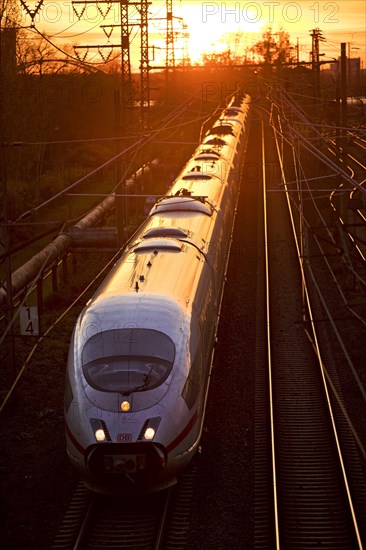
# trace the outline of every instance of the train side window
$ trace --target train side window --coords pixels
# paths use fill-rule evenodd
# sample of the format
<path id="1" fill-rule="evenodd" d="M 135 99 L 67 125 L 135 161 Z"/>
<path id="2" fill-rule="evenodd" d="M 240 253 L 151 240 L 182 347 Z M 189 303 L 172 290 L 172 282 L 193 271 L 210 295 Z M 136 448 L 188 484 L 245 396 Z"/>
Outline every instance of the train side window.
<path id="1" fill-rule="evenodd" d="M 182 392 L 182 396 L 190 410 L 192 408 L 197 398 L 202 380 L 203 371 L 202 366 L 202 361 L 201 352 L 197 351 L 196 355 L 193 361 L 186 381 Z"/>

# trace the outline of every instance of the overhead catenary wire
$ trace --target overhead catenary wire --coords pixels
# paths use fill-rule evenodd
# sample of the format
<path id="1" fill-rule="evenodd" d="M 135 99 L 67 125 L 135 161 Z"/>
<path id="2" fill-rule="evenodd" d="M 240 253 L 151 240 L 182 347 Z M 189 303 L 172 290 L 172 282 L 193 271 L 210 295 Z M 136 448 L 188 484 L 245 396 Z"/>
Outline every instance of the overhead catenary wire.
<path id="1" fill-rule="evenodd" d="M 315 280 L 314 283 L 316 285 L 317 291 L 329 320 L 346 359 L 364 400 L 366 401 L 366 392 L 350 357 L 340 336 L 334 320 Z M 341 293 L 343 301 L 347 304 L 343 293 L 336 280 L 333 272 L 330 267 L 318 238 L 314 235 L 315 240 L 322 254 L 328 268 L 329 269 L 338 289 Z M 326 229 L 335 247 L 336 245 L 335 241 L 316 203 L 313 198 L 314 206 L 322 223 Z M 303 213 L 299 208 L 296 202 L 292 200 L 292 204 L 294 205 L 302 219 L 303 222 L 309 230 L 310 225 Z M 304 170 L 299 159 L 297 159 L 303 179 L 299 180 L 299 183 L 306 180 Z M 271 123 L 275 135 L 281 135 L 281 132 Z M 289 142 L 288 143 L 293 150 L 294 160 L 297 155 L 295 151 L 294 145 Z M 352 313 L 356 315 L 359 320 L 365 324 L 365 320 L 361 319 L 350 307 Z M 365 456 L 365 450 L 361 444 L 361 450 Z M 330 381 L 329 374 L 326 373 L 328 381 Z M 354 433 L 354 428 L 352 424 L 351 425 L 352 432 Z M 309 260 L 307 260 L 308 268 L 310 265 Z M 340 396 L 336 395 L 338 402 Z M 348 416 L 347 417 L 347 422 L 350 423 Z M 286 192 L 288 191 L 286 181 Z M 313 271 L 311 275 L 314 280 Z M 331 390 L 335 391 L 333 385 Z M 309 187 L 309 190 L 312 194 L 312 190 Z M 283 174 L 283 180 L 285 177 L 283 172 Z M 288 200 L 291 200 L 290 195 Z M 359 441 L 358 435 L 357 440 Z"/>
<path id="2" fill-rule="evenodd" d="M 32 281 L 45 257 L 51 262 L 66 250 L 70 243 L 71 239 L 70 235 L 66 232 L 62 232 L 48 245 L 40 252 L 31 258 L 25 265 L 21 267 L 12 274 L 12 285 L 14 292 L 18 292 Z M 164 124 L 146 137 L 142 134 L 139 141 L 134 144 L 128 149 L 136 155 L 140 148 L 150 142 L 157 135 L 162 131 L 176 118 L 180 116 L 187 106 L 194 102 L 194 98 L 188 98 L 172 112 L 170 118 L 166 120 Z M 99 208 L 103 213 L 106 208 L 111 209 L 114 205 L 115 198 L 113 193 L 124 178 L 128 170 L 128 166 L 125 175 L 117 183 L 109 196 L 101 203 L 91 210 L 92 212 Z M 93 216 L 84 214 L 79 223 L 86 227 L 93 223 Z M 6 293 L 5 289 L 0 289 L 0 301 L 5 299 Z M 67 188 L 69 190 L 76 185 L 75 183 Z M 117 154 L 117 157 L 121 156 L 124 152 Z M 62 194 L 66 194 L 64 189 Z"/>
<path id="3" fill-rule="evenodd" d="M 342 177 L 346 181 L 351 184 L 352 187 L 356 187 L 360 190 L 365 193 L 366 189 L 359 184 L 352 178 L 347 173 L 342 167 L 338 166 L 335 162 L 330 159 L 310 142 L 302 133 L 295 129 L 293 123 L 291 126 L 287 117 L 284 117 L 287 124 L 287 138 L 289 142 L 293 143 L 294 138 L 298 139 L 302 146 L 316 155 L 319 159 Z M 299 105 L 292 104 L 287 97 L 287 95 L 284 91 L 284 98 L 281 94 L 282 101 L 299 117 L 301 122 L 309 123 L 304 112 Z M 323 141 L 327 144 L 326 138 L 320 133 L 315 126 L 314 130 L 322 141 Z M 281 106 L 277 106 L 281 111 Z M 273 104 L 276 105 L 276 104 L 273 100 Z"/>
<path id="4" fill-rule="evenodd" d="M 56 50 L 66 57 L 72 60 L 82 66 L 103 66 L 107 63 L 104 61 L 93 62 L 89 61 L 87 62 L 84 60 L 80 59 L 77 55 L 73 56 L 58 46 L 50 39 L 48 35 L 44 33 L 35 27 L 27 27 L 19 26 L 15 20 L 13 22 L 16 28 L 21 29 L 27 30 L 36 34 L 42 38 L 48 43 Z M 95 69 L 102 73 L 106 73 L 101 68 L 95 67 Z M 109 62 L 113 60 L 114 59 L 110 59 Z M 118 56 L 115 57 L 118 58 Z"/>
<path id="5" fill-rule="evenodd" d="M 53 323 L 37 341 L 28 355 L 8 392 L 0 406 L 0 413 L 2 412 L 15 390 L 28 365 L 41 342 L 46 338 L 59 323 L 79 301 L 89 289 L 93 286 L 96 281 L 100 279 L 103 274 L 115 261 L 118 258 L 119 250 L 113 257 L 84 289 L 72 303 Z M 20 307 L 24 304 L 26 299 L 29 294 L 27 294 L 22 301 Z M 4 334 L 0 341 L 0 346 L 5 336 Z"/>
<path id="6" fill-rule="evenodd" d="M 87 61 L 80 59 L 77 55 L 73 56 L 54 43 L 51 39 L 61 34 L 63 31 L 54 35 L 49 35 L 39 30 L 35 24 L 33 18 L 33 24 L 30 26 L 19 26 L 17 22 L 13 20 L 13 24 L 18 28 L 25 29 L 35 33 L 40 36 L 50 44 L 54 48 L 61 53 L 66 57 L 71 59 L 81 65 L 90 66 L 94 66 L 105 65 L 120 57 L 120 53 L 114 57 L 107 60 L 103 60 L 95 62 L 93 61 Z M 94 29 L 100 26 L 100 20 L 99 22 L 85 30 L 74 34 L 75 35 L 64 36 L 63 39 L 74 38 L 89 33 Z M 26 3 L 22 1 L 23 6 L 29 14 L 29 10 Z M 41 7 L 42 1 L 37 7 L 37 11 Z M 96 69 L 100 71 L 104 73 L 104 71 L 100 69 Z M 72 24 L 67 28 L 71 28 Z M 77 22 L 73 23 L 76 24 Z"/>
<path id="7" fill-rule="evenodd" d="M 47 336 L 57 323 L 62 319 L 91 285 L 93 281 L 82 294 L 73 303 L 44 334 L 38 341 L 27 358 L 0 408 L 0 412 L 2 411 L 13 392 L 31 359 L 39 343 Z M 0 345 L 2 343 L 7 334 L 19 313 L 22 306 L 31 292 L 33 291 L 34 285 L 47 265 L 49 257 L 51 256 L 51 250 L 44 260 L 37 274 L 19 305 L 17 311 L 8 325 L 5 332 L 0 341 Z M 171 119 L 177 116 L 180 116 L 183 107 L 190 104 L 195 98 L 187 98 L 178 108 L 173 111 L 174 116 L 165 122 L 167 126 Z M 98 276 L 98 277 L 103 273 L 119 254 L 119 251 L 107 266 L 105 266 Z M 152 134 L 155 135 L 163 129 L 161 128 Z M 143 136 L 141 136 L 141 140 L 143 140 Z"/>
<path id="8" fill-rule="evenodd" d="M 139 141 L 136 141 L 128 147 L 115 155 L 90 172 L 80 178 L 39 205 L 21 214 L 13 223 L 15 225 L 22 220 L 45 207 L 61 196 L 65 195 L 73 188 L 99 172 L 110 165 L 123 156 L 130 152 L 134 151 L 136 147 L 141 148 L 152 139 L 151 138 L 160 133 L 160 129 L 156 129 L 149 132 L 141 133 Z M 183 122 L 179 124 L 170 126 L 166 123 L 161 129 L 168 130 L 175 130 L 181 127 L 197 122 L 202 121 L 208 117 L 205 115 L 189 121 Z M 136 134 L 137 137 L 140 134 Z"/>
<path id="9" fill-rule="evenodd" d="M 108 60 L 103 60 L 98 62 L 94 62 L 82 60 L 76 55 L 75 57 L 63 50 L 51 41 L 48 37 L 48 36 L 43 33 L 37 29 L 35 29 L 35 33 L 36 32 L 58 51 L 67 57 L 73 59 L 71 60 L 76 61 L 81 64 L 85 64 L 86 66 L 91 65 L 101 65 L 105 66 L 108 63 L 116 59 L 118 59 L 119 55 L 119 54 L 115 56 L 115 57 Z M 102 73 L 106 72 L 101 70 Z"/>
<path id="10" fill-rule="evenodd" d="M 270 120 L 275 134 L 280 134 L 283 140 L 293 149 L 293 140 L 283 133 L 282 126 L 279 131 L 274 124 L 271 115 Z M 284 110 L 282 108 L 283 104 L 280 106 L 273 101 L 271 103 L 271 114 L 274 105 L 277 108 L 279 112 L 282 112 L 284 119 L 289 126 L 290 122 L 284 114 Z M 360 280 L 364 285 L 365 283 L 358 273 L 357 274 L 351 264 L 349 267 L 356 278 Z M 352 187 L 355 189 L 360 188 L 365 191 L 363 185 L 365 182 L 365 180 L 358 184 L 351 178 L 352 182 L 357 186 Z M 320 153 L 316 147 L 311 152 L 316 158 Z M 306 115 L 301 109 L 299 105 L 296 106 L 300 112 L 302 111 L 302 121 L 306 116 Z M 323 158 L 329 158 L 324 155 L 320 160 L 323 160 Z M 352 310 L 352 313 L 359 317 L 356 313 Z M 326 144 L 327 142 L 324 137 L 325 136 L 320 136 L 325 140 Z M 308 200 L 312 200 L 311 195 Z M 336 191 L 332 192 L 336 195 Z M 281 101 L 283 97 L 281 94 Z M 328 197 L 329 195 L 329 189 L 328 191 Z M 318 132 L 316 129 L 314 131 Z M 341 191 L 341 189 L 336 190 Z"/>
<path id="11" fill-rule="evenodd" d="M 150 130 L 152 131 L 138 132 L 125 136 L 110 136 L 98 138 L 90 138 L 70 140 L 39 141 L 12 141 L 5 144 L 10 147 L 31 146 L 58 145 L 63 145 L 79 143 L 86 143 L 111 142 L 139 138 L 142 136 L 146 136 L 155 131 L 156 130 Z M 187 125 L 207 119 L 207 115 L 202 115 L 194 119 L 174 125 L 165 127 L 166 130 L 174 130 Z M 199 112 L 188 109 L 184 112 L 189 113 Z M 115 157 L 111 157 L 111 161 L 115 159 Z"/>
<path id="12" fill-rule="evenodd" d="M 333 407 L 330 397 L 330 389 L 334 395 L 338 403 L 342 402 L 334 385 L 324 362 L 316 329 L 316 321 L 313 315 L 310 295 L 308 289 L 304 267 L 300 251 L 299 240 L 296 230 L 291 206 L 292 202 L 289 196 L 287 196 L 288 207 L 296 246 L 298 255 L 300 269 L 304 283 L 305 295 L 307 308 L 311 329 L 311 333 L 306 331 L 317 356 L 323 381 L 326 399 L 328 406 L 330 419 L 332 427 L 346 492 L 358 544 L 358 548 L 362 549 L 362 544 L 357 519 L 355 513 L 352 495 L 339 438 Z M 276 135 L 280 132 L 274 133 L 279 161 L 284 182 L 286 183 L 283 154 L 281 155 Z M 349 426 L 354 436 L 358 435 L 342 403 L 341 409 Z M 355 440 L 360 446 L 360 450 L 366 459 L 366 451 L 359 437 Z"/>

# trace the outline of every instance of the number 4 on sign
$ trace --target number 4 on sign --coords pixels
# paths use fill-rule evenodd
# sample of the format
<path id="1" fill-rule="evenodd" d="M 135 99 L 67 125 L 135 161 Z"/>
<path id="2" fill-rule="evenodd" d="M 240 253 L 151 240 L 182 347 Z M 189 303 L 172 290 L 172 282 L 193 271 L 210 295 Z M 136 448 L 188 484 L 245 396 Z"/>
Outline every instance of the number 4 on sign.
<path id="1" fill-rule="evenodd" d="M 38 310 L 37 306 L 23 306 L 20 310 L 20 334 L 26 336 L 39 336 L 39 321 Z"/>

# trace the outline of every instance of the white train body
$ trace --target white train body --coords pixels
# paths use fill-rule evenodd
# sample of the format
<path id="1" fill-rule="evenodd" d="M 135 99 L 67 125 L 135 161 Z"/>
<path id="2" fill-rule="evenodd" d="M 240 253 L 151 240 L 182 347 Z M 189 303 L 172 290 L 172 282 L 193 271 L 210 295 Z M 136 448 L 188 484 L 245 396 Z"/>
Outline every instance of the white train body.
<path id="1" fill-rule="evenodd" d="M 86 484 L 96 491 L 130 493 L 159 490 L 176 482 L 177 474 L 186 467 L 197 450 L 201 435 L 220 306 L 238 196 L 241 172 L 249 129 L 249 97 L 239 103 L 232 102 L 204 139 L 171 187 L 169 194 L 155 204 L 146 220 L 129 242 L 115 266 L 80 315 L 72 335 L 66 377 L 65 410 L 67 449 L 71 463 L 84 477 Z"/>

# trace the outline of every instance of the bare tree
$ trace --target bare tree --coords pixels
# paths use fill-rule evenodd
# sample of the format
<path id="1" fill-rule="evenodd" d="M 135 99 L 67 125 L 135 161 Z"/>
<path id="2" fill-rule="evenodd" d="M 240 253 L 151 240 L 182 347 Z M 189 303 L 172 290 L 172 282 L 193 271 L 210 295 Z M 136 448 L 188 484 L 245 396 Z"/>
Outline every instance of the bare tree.
<path id="1" fill-rule="evenodd" d="M 229 48 L 223 52 L 213 53 L 204 53 L 202 56 L 202 60 L 204 65 L 209 67 L 210 66 L 224 65 L 222 66 L 230 65 L 234 65 L 237 61 L 236 57 L 232 50 Z"/>
<path id="2" fill-rule="evenodd" d="M 8 27 L 12 27 L 16 26 L 19 20 L 19 13 L 18 2 L 15 0 L 0 0 L 0 17 L 1 29 Z"/>
<path id="3" fill-rule="evenodd" d="M 273 33 L 271 27 L 267 27 L 262 35 L 262 39 L 252 46 L 251 51 L 255 54 L 261 57 L 264 63 L 270 65 L 280 65 L 290 60 L 291 47 L 290 42 L 290 37 L 288 33 L 282 29 L 277 33 Z"/>
<path id="4" fill-rule="evenodd" d="M 17 68 L 19 73 L 26 74 L 35 74 L 42 75 L 46 74 L 73 73 L 81 73 L 87 70 L 87 67 L 75 57 L 73 44 L 63 44 L 60 49 L 56 48 L 51 42 L 46 34 L 31 34 L 24 31 L 19 31 L 17 42 Z"/>
<path id="5" fill-rule="evenodd" d="M 17 2 L 14 0 L 0 0 L 0 64 L 1 78 L 4 79 L 9 73 L 15 71 L 16 61 L 16 30 L 19 20 L 19 12 Z"/>
<path id="6" fill-rule="evenodd" d="M 53 60 L 57 57 L 55 50 L 47 40 L 47 39 L 40 35 L 34 34 L 31 35 L 23 31 L 19 33 L 17 44 L 17 53 L 18 69 L 20 73 L 33 74 L 37 74 L 41 75 L 47 73 L 53 73 L 54 71 L 49 61 Z"/>
<path id="7" fill-rule="evenodd" d="M 289 33 L 281 29 L 277 34 L 276 32 L 277 40 L 277 53 L 276 64 L 282 64 L 291 61 L 291 53 L 292 47 L 290 43 L 290 38 Z"/>

